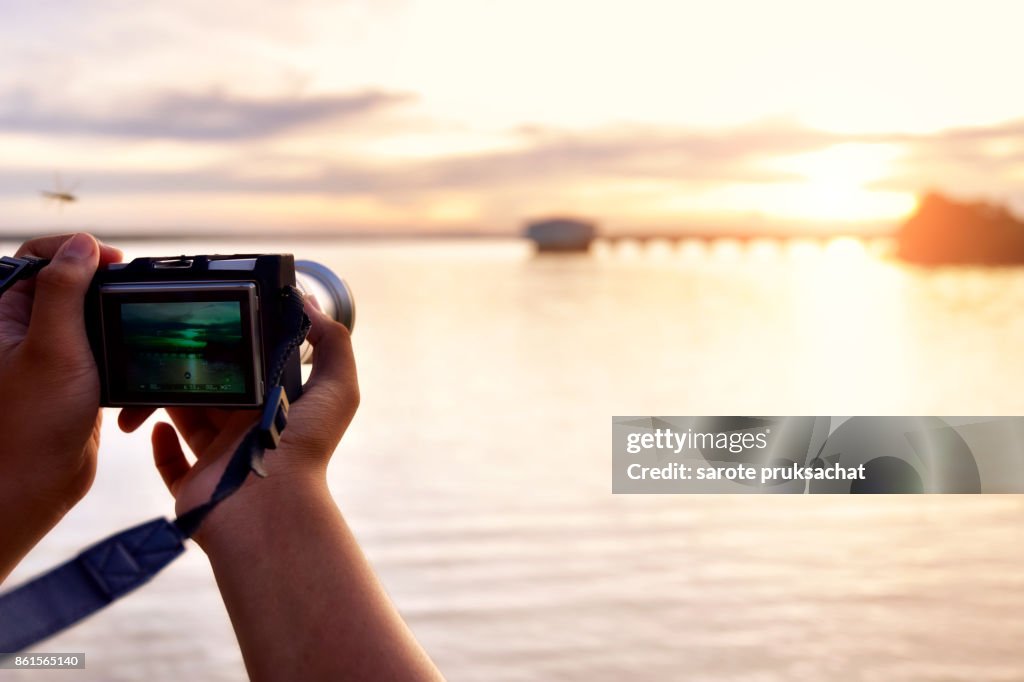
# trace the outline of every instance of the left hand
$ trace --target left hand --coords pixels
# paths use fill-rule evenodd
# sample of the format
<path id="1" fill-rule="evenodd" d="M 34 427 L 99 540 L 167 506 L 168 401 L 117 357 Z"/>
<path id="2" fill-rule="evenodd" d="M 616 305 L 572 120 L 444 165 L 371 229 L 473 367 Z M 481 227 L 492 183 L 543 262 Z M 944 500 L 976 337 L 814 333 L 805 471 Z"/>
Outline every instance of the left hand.
<path id="1" fill-rule="evenodd" d="M 53 259 L 32 279 L 19 282 L 0 298 L 0 432 L 4 441 L 0 451 L 0 518 L 7 520 L 0 528 L 0 577 L 51 527 L 86 493 L 94 477 L 99 439 L 99 377 L 87 337 L 84 316 L 85 294 L 98 267 L 121 260 L 121 252 L 85 234 L 43 237 L 26 242 L 15 254 Z"/>

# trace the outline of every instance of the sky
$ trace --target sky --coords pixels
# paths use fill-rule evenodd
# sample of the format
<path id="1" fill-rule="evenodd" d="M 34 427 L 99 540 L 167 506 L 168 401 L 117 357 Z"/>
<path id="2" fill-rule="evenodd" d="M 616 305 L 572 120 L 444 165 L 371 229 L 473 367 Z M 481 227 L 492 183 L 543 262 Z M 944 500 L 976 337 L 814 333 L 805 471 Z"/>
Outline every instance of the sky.
<path id="1" fill-rule="evenodd" d="M 135 3 L 119 0 L 0 2 L 0 234 L 82 226 L 106 232 L 187 230 L 393 233 L 417 231 L 513 232 L 528 219 L 560 213 L 590 218 L 609 230 L 763 229 L 882 230 L 897 224 L 927 189 L 1024 208 L 1024 88 L 1018 87 L 1024 3 L 1007 1 L 825 0 L 610 1 L 324 0 Z M 72 187 L 81 201 L 60 209 L 38 192 Z"/>

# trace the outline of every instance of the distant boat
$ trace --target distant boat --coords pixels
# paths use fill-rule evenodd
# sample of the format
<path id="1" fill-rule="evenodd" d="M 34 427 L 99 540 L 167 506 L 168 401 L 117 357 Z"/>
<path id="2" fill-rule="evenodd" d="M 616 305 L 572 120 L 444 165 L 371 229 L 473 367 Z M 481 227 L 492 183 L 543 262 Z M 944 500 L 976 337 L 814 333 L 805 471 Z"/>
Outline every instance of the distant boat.
<path id="1" fill-rule="evenodd" d="M 536 244 L 538 252 L 586 252 L 596 236 L 596 227 L 591 223 L 581 220 L 565 218 L 553 218 L 532 222 L 527 226 L 525 236 Z"/>
<path id="2" fill-rule="evenodd" d="M 1001 265 L 1024 264 L 1024 223 L 1002 206 L 984 203 L 970 203 L 958 202 L 938 194 L 929 194 L 922 198 L 916 211 L 905 222 L 899 231 L 897 255 L 903 260 L 926 265 L 956 264 Z"/>

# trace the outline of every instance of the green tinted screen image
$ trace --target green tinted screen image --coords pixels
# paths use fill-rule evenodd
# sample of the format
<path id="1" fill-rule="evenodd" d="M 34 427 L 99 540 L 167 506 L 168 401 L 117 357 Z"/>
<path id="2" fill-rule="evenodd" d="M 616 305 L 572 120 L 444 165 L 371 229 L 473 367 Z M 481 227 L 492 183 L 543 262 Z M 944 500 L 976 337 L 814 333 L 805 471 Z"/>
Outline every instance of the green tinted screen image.
<path id="1" fill-rule="evenodd" d="M 243 366 L 246 356 L 242 335 L 241 305 L 236 301 L 197 301 L 189 302 L 121 303 L 122 348 L 125 354 L 126 383 L 129 390 L 143 392 L 177 392 L 240 393 L 246 390 Z"/>

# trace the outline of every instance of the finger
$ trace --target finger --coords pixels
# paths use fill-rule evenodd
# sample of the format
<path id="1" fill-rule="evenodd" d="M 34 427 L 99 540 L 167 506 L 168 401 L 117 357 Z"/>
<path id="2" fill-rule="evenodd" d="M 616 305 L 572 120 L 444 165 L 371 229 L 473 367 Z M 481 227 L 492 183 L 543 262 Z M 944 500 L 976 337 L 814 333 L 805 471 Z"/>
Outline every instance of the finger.
<path id="1" fill-rule="evenodd" d="M 176 427 L 185 440 L 192 452 L 198 456 L 202 454 L 217 435 L 220 429 L 210 418 L 209 411 L 203 408 L 171 407 L 166 410 Z"/>
<path id="2" fill-rule="evenodd" d="M 313 366 L 310 378 L 305 387 L 305 391 L 316 391 L 322 387 L 338 393 L 339 398 L 358 404 L 359 396 L 356 368 L 350 333 L 346 327 L 323 314 L 314 305 L 307 302 L 305 310 L 312 324 L 307 338 L 313 347 Z"/>
<path id="3" fill-rule="evenodd" d="M 91 235 L 80 233 L 67 240 L 57 249 L 50 264 L 44 267 L 36 276 L 32 313 L 26 340 L 30 348 L 44 351 L 51 357 L 70 356 L 78 360 L 80 353 L 88 353 L 84 314 L 85 296 L 99 263 L 99 245 Z"/>
<path id="4" fill-rule="evenodd" d="M 35 238 L 27 241 L 22 244 L 15 253 L 15 257 L 30 256 L 49 259 L 54 257 L 62 245 L 75 235 L 67 234 L 53 235 Z"/>
<path id="5" fill-rule="evenodd" d="M 27 255 L 49 259 L 53 258 L 62 244 L 75 235 L 69 234 L 58 235 L 36 238 L 23 243 L 16 252 L 15 257 Z M 120 249 L 99 241 L 100 254 L 98 266 L 102 267 L 123 261 L 123 253 Z M 26 294 L 31 296 L 35 289 L 35 278 L 29 278 L 18 281 L 11 289 L 10 293 Z"/>
<path id="6" fill-rule="evenodd" d="M 131 433 L 138 429 L 155 411 L 156 408 L 140 407 L 126 408 L 121 410 L 118 416 L 118 425 L 123 432 L 127 433 Z"/>
<path id="7" fill-rule="evenodd" d="M 217 429 L 223 429 L 230 421 L 237 410 L 233 410 L 224 408 L 205 408 L 207 420 Z"/>
<path id="8" fill-rule="evenodd" d="M 99 241 L 100 251 L 100 256 L 99 263 L 101 267 L 114 263 L 120 263 L 123 259 L 123 252 L 118 248 Z"/>
<path id="9" fill-rule="evenodd" d="M 23 243 L 15 253 L 16 258 L 26 255 L 49 259 L 54 257 L 62 245 L 73 237 L 75 232 L 34 238 Z M 119 262 L 123 257 L 123 252 L 118 248 L 97 240 L 100 246 L 102 256 L 108 262 Z"/>
<path id="10" fill-rule="evenodd" d="M 183 451 L 174 427 L 164 422 L 159 422 L 155 425 L 151 438 L 153 449 L 155 465 L 169 491 L 174 494 L 178 484 L 185 475 L 190 471 L 191 467 Z"/>

